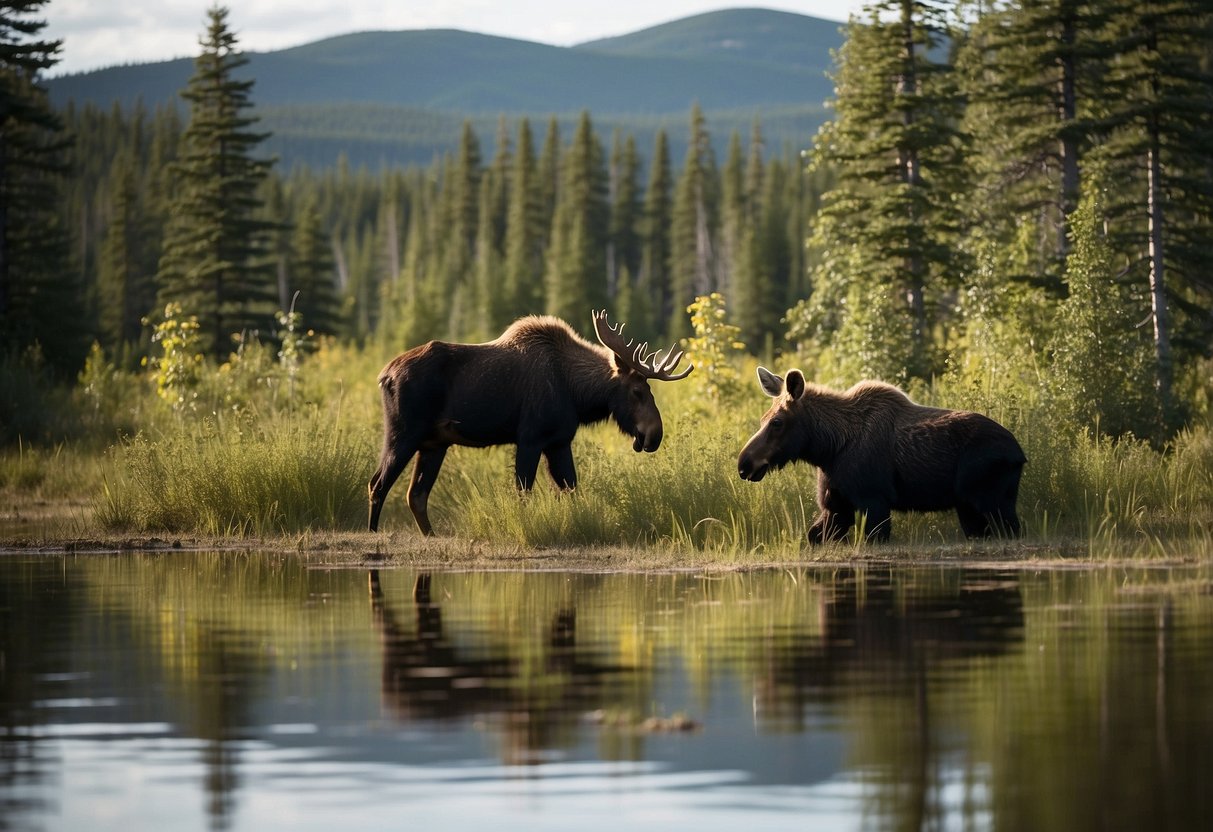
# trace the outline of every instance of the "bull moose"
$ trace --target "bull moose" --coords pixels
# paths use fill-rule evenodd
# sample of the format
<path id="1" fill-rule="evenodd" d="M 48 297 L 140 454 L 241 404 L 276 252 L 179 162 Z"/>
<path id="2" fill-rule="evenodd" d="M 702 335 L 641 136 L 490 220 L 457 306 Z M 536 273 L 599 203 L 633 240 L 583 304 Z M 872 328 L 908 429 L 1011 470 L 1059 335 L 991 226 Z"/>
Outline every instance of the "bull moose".
<path id="1" fill-rule="evenodd" d="M 757 371 L 762 390 L 775 399 L 757 431 L 740 452 L 737 468 L 742 479 L 758 482 L 769 470 L 802 460 L 819 468 L 817 498 L 821 512 L 807 533 L 810 543 L 844 539 L 854 524 L 856 514 L 864 515 L 867 538 L 887 542 L 891 531 L 891 511 L 938 511 L 955 508 L 965 536 L 1018 535 L 1021 526 L 1015 510 L 1019 483 L 1026 458 L 1014 436 L 1004 426 L 981 414 L 918 405 L 897 387 L 874 381 L 862 381 L 843 393 L 807 383 L 801 371 L 792 369 L 784 379 L 761 367 Z"/>
<path id="2" fill-rule="evenodd" d="M 520 318 L 495 340 L 475 345 L 432 341 L 394 358 L 379 375 L 384 414 L 384 443 L 380 464 L 369 483 L 369 529 L 375 532 L 385 497 L 410 459 L 417 456 L 406 500 L 422 534 L 433 534 L 427 511 L 428 498 L 450 445 L 481 447 L 516 444 L 515 479 L 520 490 L 531 490 L 542 454 L 552 479 L 561 490 L 572 490 L 578 482 L 570 445 L 579 426 L 613 418 L 623 433 L 633 437 L 634 451 L 656 452 L 663 435 L 662 421 L 648 380 L 675 381 L 686 377 L 695 367 L 674 374 L 684 352 L 674 350 L 649 352 L 647 342 L 638 344 L 622 339 L 623 324 L 611 325 L 605 311 L 592 313 L 593 325 L 601 347 L 584 340 L 565 321 L 545 315 Z"/>

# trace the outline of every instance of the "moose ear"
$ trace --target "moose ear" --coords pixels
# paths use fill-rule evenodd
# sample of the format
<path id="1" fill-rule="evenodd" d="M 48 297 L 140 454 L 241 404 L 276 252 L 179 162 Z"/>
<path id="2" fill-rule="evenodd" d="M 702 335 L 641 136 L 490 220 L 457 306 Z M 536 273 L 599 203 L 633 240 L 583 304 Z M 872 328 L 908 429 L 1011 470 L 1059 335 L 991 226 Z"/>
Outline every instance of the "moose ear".
<path id="1" fill-rule="evenodd" d="M 786 389 L 791 399 L 794 400 L 799 399 L 804 392 L 806 384 L 805 379 L 800 370 L 794 369 L 789 371 L 786 380 Z"/>
<path id="2" fill-rule="evenodd" d="M 779 376 L 772 373 L 764 367 L 758 366 L 757 373 L 760 384 L 765 393 L 771 397 L 776 397 L 781 394 L 783 387 L 783 379 Z"/>

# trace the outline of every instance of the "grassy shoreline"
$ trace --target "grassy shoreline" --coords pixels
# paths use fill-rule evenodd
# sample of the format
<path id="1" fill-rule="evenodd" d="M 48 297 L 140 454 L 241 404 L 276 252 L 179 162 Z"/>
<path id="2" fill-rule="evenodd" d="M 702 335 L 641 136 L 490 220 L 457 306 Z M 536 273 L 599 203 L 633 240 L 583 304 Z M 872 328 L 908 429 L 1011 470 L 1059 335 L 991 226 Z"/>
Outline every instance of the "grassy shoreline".
<path id="1" fill-rule="evenodd" d="M 455 568 L 744 568 L 763 565 L 889 561 L 1093 562 L 1213 560 L 1213 425 L 1197 423 L 1160 448 L 1129 436 L 1114 439 L 1084 430 L 1060 430 L 1056 417 L 1035 402 L 943 381 L 915 395 L 923 403 L 987 412 L 1014 432 L 1028 455 L 1018 508 L 1026 533 L 1017 541 L 965 542 L 952 512 L 894 516 L 892 543 L 807 547 L 804 535 L 816 515 L 815 468 L 793 464 L 756 485 L 737 478 L 737 453 L 756 426 L 767 399 L 754 387 L 717 401 L 697 377 L 655 390 L 667 434 L 658 453 L 638 454 L 611 423 L 583 428 L 573 444 L 580 484 L 573 494 L 558 493 L 544 475 L 531 493 L 520 496 L 513 483 L 513 448 L 452 448 L 429 502 L 437 538 L 421 538 L 404 503 L 407 475 L 389 493 L 378 536 L 366 533 L 366 484 L 377 462 L 382 430 L 377 392 L 371 383 L 378 363 L 368 352 L 323 348 L 302 365 L 296 397 L 267 382 L 267 365 L 254 352 L 207 375 L 190 407 L 177 410 L 156 400 L 144 377 L 98 370 L 81 378 L 75 436 L 0 449 L 0 551 L 157 551 L 175 548 L 325 553 L 344 562 L 414 563 Z"/>
<path id="2" fill-rule="evenodd" d="M 411 529 L 381 532 L 319 531 L 274 535 L 213 535 L 106 531 L 83 519 L 88 503 L 80 500 L 49 501 L 31 501 L 18 509 L 10 502 L 0 514 L 0 557 L 16 555 L 63 555 L 166 554 L 196 552 L 267 552 L 303 558 L 331 568 L 419 567 L 440 570 L 678 571 L 687 570 L 722 571 L 862 564 L 1064 568 L 1099 566 L 1179 565 L 1209 561 L 1209 555 L 1196 546 L 1186 555 L 1181 541 L 1174 541 L 1170 551 L 1145 557 L 1130 548 L 1093 552 L 1089 541 L 1074 538 L 1043 541 L 1029 537 L 1008 541 L 896 542 L 881 544 L 767 547 L 753 552 L 682 545 L 668 540 L 648 545 L 598 544 L 527 545 L 458 536 L 423 537 Z"/>

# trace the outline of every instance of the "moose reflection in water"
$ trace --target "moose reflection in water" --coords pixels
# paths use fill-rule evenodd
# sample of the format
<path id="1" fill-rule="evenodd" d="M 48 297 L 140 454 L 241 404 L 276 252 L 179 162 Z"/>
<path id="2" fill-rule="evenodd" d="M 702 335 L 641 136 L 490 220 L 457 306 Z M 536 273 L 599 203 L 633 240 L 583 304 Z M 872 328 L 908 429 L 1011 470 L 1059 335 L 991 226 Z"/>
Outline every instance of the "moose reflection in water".
<path id="1" fill-rule="evenodd" d="M 942 665 L 975 658 L 1001 656 L 1021 645 L 1024 625 L 1023 604 L 1018 582 L 1012 575 L 991 572 L 972 574 L 956 587 L 913 593 L 896 581 L 891 571 L 866 569 L 837 572 L 821 597 L 819 630 L 793 631 L 772 655 L 764 671 L 755 678 L 755 714 L 762 722 L 800 728 L 811 704 L 834 701 L 860 691 L 906 696 L 921 705 L 925 702 L 927 675 Z"/>
<path id="2" fill-rule="evenodd" d="M 611 327 L 605 311 L 593 313 L 593 324 L 601 347 L 582 339 L 566 322 L 550 316 L 529 316 L 516 321 L 496 340 L 481 344 L 460 344 L 432 341 L 396 357 L 378 376 L 383 402 L 384 440 L 380 463 L 369 484 L 369 531 L 377 530 L 384 499 L 406 465 L 417 456 L 407 495 L 407 503 L 422 534 L 432 534 L 427 500 L 451 445 L 481 447 L 515 444 L 515 478 L 518 489 L 531 490 L 541 455 L 546 459 L 551 479 L 562 491 L 575 488 L 578 481 L 570 444 L 580 426 L 613 419 L 623 433 L 633 438 L 634 451 L 656 452 L 663 438 L 662 420 L 648 381 L 676 381 L 689 375 L 693 367 L 674 373 L 684 353 L 672 347 L 665 353 L 648 351 L 648 344 L 623 340 L 623 323 Z"/>
<path id="3" fill-rule="evenodd" d="M 1155 829 L 1202 829 L 1213 814 L 1213 674 L 1213 583 L 1209 565 L 1079 568 L 963 569 L 945 565 L 816 567 L 712 573 L 417 572 L 334 569 L 292 557 L 183 552 L 156 556 L 0 558 L 0 827 L 85 828 L 101 816 L 144 827 L 259 829 L 281 825 L 284 809 L 316 825 L 349 822 L 350 797 L 372 816 L 446 820 L 456 804 L 465 827 L 490 825 L 528 799 L 519 826 L 573 829 L 586 814 L 617 821 L 615 811 L 702 812 L 694 819 L 705 828 L 724 825 L 721 806 L 740 807 L 758 828 L 787 827 L 823 808 L 856 828 Z M 655 737 L 638 726 L 648 716 L 683 710 L 700 723 L 700 731 Z M 527 764 L 525 777 L 496 764 Z"/>
<path id="4" fill-rule="evenodd" d="M 517 763 L 541 762 L 543 751 L 570 743 L 583 716 L 605 707 L 610 697 L 607 683 L 628 673 L 629 668 L 598 660 L 588 649 L 577 646 L 575 608 L 558 609 L 550 622 L 540 664 L 532 665 L 507 650 L 483 655 L 448 638 L 443 625 L 441 606 L 432 602 L 430 573 L 418 574 L 411 594 L 416 626 L 411 631 L 401 623 L 384 595 L 378 571 L 370 570 L 368 582 L 372 613 L 382 649 L 381 699 L 388 714 L 401 721 L 450 720 L 468 717 L 491 718 L 501 726 L 505 760 Z"/>

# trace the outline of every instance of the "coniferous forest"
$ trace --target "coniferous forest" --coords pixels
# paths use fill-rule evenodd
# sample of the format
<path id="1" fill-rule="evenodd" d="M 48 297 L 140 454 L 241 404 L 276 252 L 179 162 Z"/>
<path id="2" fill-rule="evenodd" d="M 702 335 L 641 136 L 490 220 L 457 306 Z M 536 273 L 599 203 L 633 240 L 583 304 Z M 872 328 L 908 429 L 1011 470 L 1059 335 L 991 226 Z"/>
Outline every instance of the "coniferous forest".
<path id="1" fill-rule="evenodd" d="M 808 376 L 843 388 L 864 377 L 888 380 L 931 402 L 997 410 L 1027 433 L 1034 418 L 1071 442 L 1063 453 L 1153 453 L 1161 466 L 1188 447 L 1200 500 L 1210 495 L 1210 359 L 1213 349 L 1213 5 L 1206 0 L 1130 4 L 1121 0 L 1013 0 L 979 5 L 921 0 L 880 0 L 852 19 L 835 63 L 829 121 L 794 150 L 768 146 L 758 117 L 747 134 L 717 135 L 697 103 L 687 102 L 688 150 L 676 159 L 662 130 L 650 147 L 619 131 L 604 136 L 587 110 L 573 128 L 502 117 L 493 137 L 478 135 L 469 122 L 432 164 L 400 168 L 282 166 L 263 152 L 255 84 L 225 8 L 211 7 L 181 107 L 51 105 L 41 83 L 62 45 L 40 39 L 44 1 L 0 2 L 0 36 L 14 46 L 0 55 L 0 317 L 6 402 L 0 404 L 0 435 L 6 444 L 59 442 L 78 434 L 61 419 L 100 378 L 152 386 L 179 411 L 185 390 L 207 374 L 239 375 L 241 356 L 258 349 L 293 382 L 335 355 L 368 356 L 370 388 L 378 361 L 431 339 L 488 341 L 521 314 L 556 314 L 590 337 L 590 309 L 606 308 L 643 340 L 681 342 L 699 361 L 693 407 L 723 409 L 751 426 L 763 407 L 750 380 L 755 362 L 803 368 Z M 1072 484 L 1039 460 L 1038 501 Z M 114 418 L 117 435 L 137 434 L 151 422 Z M 1037 452 L 1063 454 L 1043 438 Z"/>

